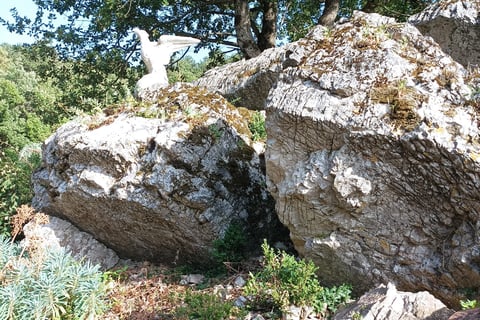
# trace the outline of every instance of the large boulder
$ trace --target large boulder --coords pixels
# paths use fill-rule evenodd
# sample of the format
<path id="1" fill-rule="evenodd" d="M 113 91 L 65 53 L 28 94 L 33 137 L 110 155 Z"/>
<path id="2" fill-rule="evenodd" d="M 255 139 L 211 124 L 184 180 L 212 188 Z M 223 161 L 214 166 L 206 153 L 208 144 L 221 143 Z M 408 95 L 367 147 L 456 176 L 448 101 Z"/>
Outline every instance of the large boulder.
<path id="1" fill-rule="evenodd" d="M 239 61 L 208 70 L 203 77 L 196 81 L 195 84 L 216 93 L 220 94 L 237 106 L 241 106 L 253 110 L 263 110 L 270 90 L 275 84 L 282 69 L 282 62 L 287 51 L 289 52 L 290 44 L 283 47 L 268 49 L 259 56 L 253 59 Z"/>
<path id="2" fill-rule="evenodd" d="M 437 1 L 420 13 L 409 18 L 408 21 L 413 24 L 425 35 L 431 36 L 442 48 L 442 49 L 465 67 L 472 66 L 480 66 L 480 1 L 464 1 L 456 0 L 454 1 Z"/>
<path id="3" fill-rule="evenodd" d="M 333 320 L 354 320 L 358 319 L 369 320 L 447 320 L 454 312 L 446 307 L 444 304 L 429 293 L 424 291 L 415 293 L 398 291 L 393 284 L 389 283 L 387 286 L 381 285 L 364 294 L 361 298 L 347 307 L 339 311 L 334 315 Z"/>
<path id="4" fill-rule="evenodd" d="M 23 231 L 25 237 L 22 241 L 23 245 L 28 246 L 32 244 L 46 248 L 58 249 L 63 248 L 79 261 L 87 261 L 94 265 L 98 265 L 105 270 L 112 268 L 118 263 L 119 259 L 115 252 L 96 240 L 91 234 L 81 231 L 76 227 L 67 221 L 59 218 L 51 216 L 46 224 L 41 224 L 31 221 L 24 226 Z"/>
<path id="5" fill-rule="evenodd" d="M 281 229 L 275 213 L 273 200 L 266 190 L 264 161 L 261 154 L 254 149 L 248 125 L 250 111 L 235 108 L 219 96 L 189 85 L 176 85 L 162 90 L 155 104 L 126 105 L 119 110 L 106 110 L 107 114 L 81 118 L 63 125 L 44 143 L 42 167 L 33 176 L 35 194 L 33 206 L 43 212 L 64 218 L 116 251 L 122 257 L 170 263 L 207 263 L 213 240 L 220 239 L 233 221 L 244 226 L 252 242 L 270 237 Z"/>
<path id="6" fill-rule="evenodd" d="M 470 74 L 449 56 L 430 37 L 425 37 L 413 26 L 374 14 L 370 15 L 358 12 L 352 19 L 331 29 L 317 27 L 291 50 L 302 57 L 283 70 L 267 101 L 267 135 L 266 163 L 268 187 L 276 201 L 276 209 L 281 221 L 289 228 L 297 252 L 318 264 L 320 280 L 326 284 L 352 283 L 356 292 L 364 292 L 377 283 L 394 282 L 401 291 L 427 290 L 451 305 L 458 305 L 462 289 L 480 288 L 480 192 L 480 147 L 478 121 L 479 98 L 474 96 L 475 87 L 466 82 L 479 75 Z"/>

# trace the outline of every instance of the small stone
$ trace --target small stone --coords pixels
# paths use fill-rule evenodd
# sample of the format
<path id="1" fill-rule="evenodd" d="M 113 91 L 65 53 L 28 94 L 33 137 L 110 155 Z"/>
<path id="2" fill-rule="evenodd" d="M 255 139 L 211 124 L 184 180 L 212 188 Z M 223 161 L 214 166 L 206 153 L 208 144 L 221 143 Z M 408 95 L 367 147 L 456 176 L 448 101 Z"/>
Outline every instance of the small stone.
<path id="1" fill-rule="evenodd" d="M 294 320 L 305 319 L 309 317 L 313 312 L 313 308 L 311 307 L 305 306 L 299 307 L 292 305 L 288 307 L 287 311 L 283 313 L 282 319 L 285 320 Z"/>
<path id="2" fill-rule="evenodd" d="M 180 284 L 184 285 L 189 284 L 199 284 L 203 282 L 205 278 L 205 276 L 200 274 L 188 274 L 190 275 L 186 275 L 182 276 L 182 278 L 180 282 Z"/>
<path id="3" fill-rule="evenodd" d="M 213 289 L 215 294 L 223 300 L 228 300 L 226 299 L 230 296 L 229 294 L 229 290 L 222 285 L 215 285 Z"/>
<path id="4" fill-rule="evenodd" d="M 245 307 L 246 301 L 247 303 L 247 298 L 246 298 L 243 296 L 239 296 L 234 302 L 234 306 L 239 307 L 237 308 L 241 308 Z"/>
<path id="5" fill-rule="evenodd" d="M 234 282 L 235 289 L 236 288 L 240 288 L 244 286 L 245 286 L 246 282 L 246 280 L 241 276 L 237 276 Z"/>
<path id="6" fill-rule="evenodd" d="M 246 320 L 265 320 L 265 319 L 261 314 L 257 314 L 255 313 L 249 312 L 245 318 L 243 319 Z"/>

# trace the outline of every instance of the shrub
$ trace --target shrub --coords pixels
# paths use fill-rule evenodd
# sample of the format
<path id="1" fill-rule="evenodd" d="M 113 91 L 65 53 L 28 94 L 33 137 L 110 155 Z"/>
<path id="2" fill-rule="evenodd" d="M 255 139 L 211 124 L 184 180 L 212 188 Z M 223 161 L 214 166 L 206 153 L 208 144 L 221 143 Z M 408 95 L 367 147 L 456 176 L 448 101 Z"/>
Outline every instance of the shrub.
<path id="1" fill-rule="evenodd" d="M 40 163 L 40 157 L 38 153 L 32 152 L 27 152 L 24 156 L 16 154 L 13 150 L 7 148 L 0 151 L 0 234 L 6 236 L 10 235 L 10 217 L 20 205 L 30 202 L 33 194 L 30 184 L 31 175 L 33 171 Z M 3 146 L 0 142 L 0 148 Z"/>
<path id="2" fill-rule="evenodd" d="M 460 300 L 461 309 L 463 310 L 467 310 L 477 308 L 477 300 L 472 300 L 466 299 L 468 300 Z"/>
<path id="3" fill-rule="evenodd" d="M 267 137 L 267 135 L 265 125 L 265 119 L 264 115 L 260 112 L 256 111 L 253 115 L 248 125 L 249 128 L 252 134 L 252 140 L 255 141 L 264 141 Z"/>
<path id="4" fill-rule="evenodd" d="M 229 226 L 224 235 L 222 239 L 217 239 L 213 244 L 214 249 L 213 254 L 214 258 L 219 262 L 241 262 L 245 257 L 245 250 L 246 236 L 241 224 L 237 222 L 232 222 Z"/>
<path id="5" fill-rule="evenodd" d="M 5 237 L 0 236 L 0 311 L 1 319 L 92 319 L 106 308 L 105 291 L 102 281 L 102 275 L 97 266 L 93 266 L 87 263 L 78 263 L 66 251 L 49 249 L 42 250 L 38 248 L 26 250 L 21 248 Z"/>
<path id="6" fill-rule="evenodd" d="M 262 247 L 265 260 L 263 269 L 254 275 L 251 272 L 245 288 L 245 294 L 250 295 L 254 305 L 267 306 L 271 305 L 283 312 L 286 311 L 289 306 L 294 305 L 299 307 L 306 306 L 313 307 L 316 312 L 325 315 L 326 311 L 332 312 L 336 311 L 337 307 L 349 300 L 351 290 L 349 286 L 343 285 L 339 287 L 329 288 L 325 288 L 320 285 L 316 276 L 317 267 L 310 261 L 298 260 L 293 256 L 281 251 L 277 252 L 264 241 Z"/>
<path id="7" fill-rule="evenodd" d="M 214 294 L 195 292 L 189 290 L 185 292 L 184 303 L 182 306 L 176 308 L 175 313 L 176 318 L 181 319 L 223 320 L 224 319 L 228 319 L 236 310 L 231 302 L 222 300 L 221 298 Z"/>

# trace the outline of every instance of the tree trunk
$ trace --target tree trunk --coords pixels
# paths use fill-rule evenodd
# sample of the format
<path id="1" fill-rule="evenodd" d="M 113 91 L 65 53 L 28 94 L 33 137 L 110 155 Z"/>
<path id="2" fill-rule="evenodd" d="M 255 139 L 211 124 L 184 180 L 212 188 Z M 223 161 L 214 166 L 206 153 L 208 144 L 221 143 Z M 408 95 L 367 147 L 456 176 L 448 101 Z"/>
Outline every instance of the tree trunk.
<path id="1" fill-rule="evenodd" d="M 252 58 L 258 56 L 261 52 L 261 51 L 254 38 L 252 32 L 252 28 L 250 18 L 249 0 L 235 0 L 235 27 L 237 39 L 237 42 L 240 48 L 246 59 Z"/>
<path id="2" fill-rule="evenodd" d="M 263 14 L 262 25 L 262 30 L 259 36 L 258 43 L 259 48 L 261 51 L 265 50 L 269 48 L 275 47 L 276 43 L 277 29 L 277 22 L 278 4 L 276 0 L 261 0 L 262 10 Z"/>
<path id="3" fill-rule="evenodd" d="M 339 9 L 340 5 L 340 0 L 326 0 L 324 10 L 319 20 L 319 24 L 322 25 L 329 27 L 333 25 L 338 14 Z"/>

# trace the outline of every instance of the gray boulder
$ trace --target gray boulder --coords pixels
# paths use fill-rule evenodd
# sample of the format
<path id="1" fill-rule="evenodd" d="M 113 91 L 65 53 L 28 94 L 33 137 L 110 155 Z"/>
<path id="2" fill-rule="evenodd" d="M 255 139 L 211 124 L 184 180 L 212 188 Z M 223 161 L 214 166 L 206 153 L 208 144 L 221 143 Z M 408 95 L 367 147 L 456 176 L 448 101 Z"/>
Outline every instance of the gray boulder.
<path id="1" fill-rule="evenodd" d="M 40 211 L 67 219 L 82 230 L 91 234 L 123 257 L 169 263 L 208 263 L 213 241 L 223 236 L 232 221 L 242 224 L 252 243 L 271 236 L 281 226 L 275 214 L 273 198 L 267 193 L 262 155 L 254 150 L 248 125 L 249 111 L 235 108 L 219 96 L 190 85 L 176 85 L 162 90 L 156 103 L 125 106 L 123 111 L 107 110 L 108 114 L 81 118 L 64 125 L 44 143 L 42 167 L 33 176 L 35 195 L 32 205 Z"/>
<path id="2" fill-rule="evenodd" d="M 281 221 L 289 228 L 291 237 L 298 252 L 319 265 L 319 277 L 324 284 L 351 283 L 358 294 L 379 283 L 394 282 L 400 290 L 410 291 L 427 290 L 450 305 L 458 305 L 460 289 L 480 287 L 480 220 L 480 151 L 478 121 L 479 99 L 474 97 L 471 84 L 466 80 L 473 76 L 443 51 L 432 39 L 424 36 L 411 24 L 400 24 L 389 18 L 357 12 L 352 19 L 329 30 L 319 26 L 291 50 L 302 58 L 283 70 L 267 101 L 267 135 L 266 163 L 268 188 L 276 200 L 276 209 Z"/>
<path id="3" fill-rule="evenodd" d="M 270 90 L 275 84 L 282 69 L 282 62 L 286 53 L 289 52 L 290 44 L 283 47 L 268 49 L 259 56 L 253 59 L 243 60 L 233 63 L 208 70 L 203 77 L 194 83 L 211 91 L 222 95 L 235 105 L 247 108 L 253 110 L 263 110 Z"/>
<path id="4" fill-rule="evenodd" d="M 442 49 L 465 67 L 473 65 L 480 66 L 480 1 L 457 1 L 437 1 L 420 13 L 409 18 L 408 22 L 413 24 L 425 35 L 431 36 L 441 47 Z"/>
<path id="5" fill-rule="evenodd" d="M 446 320 L 454 313 L 444 305 L 444 304 L 429 293 L 424 291 L 415 293 L 398 291 L 393 284 L 386 285 L 381 285 L 364 294 L 360 299 L 347 307 L 339 311 L 334 315 L 333 320 L 355 320 L 359 319 L 366 320 Z"/>
<path id="6" fill-rule="evenodd" d="M 31 242 L 46 248 L 51 248 L 55 249 L 62 248 L 68 252 L 76 259 L 80 261 L 86 260 L 95 265 L 99 265 L 102 269 L 106 270 L 116 265 L 119 259 L 115 252 L 93 238 L 93 236 L 85 232 L 83 232 L 67 221 L 50 215 L 48 224 L 39 224 L 33 221 L 28 223 L 24 226 L 23 231 L 25 238 L 22 242 L 23 245 L 29 246 Z"/>

